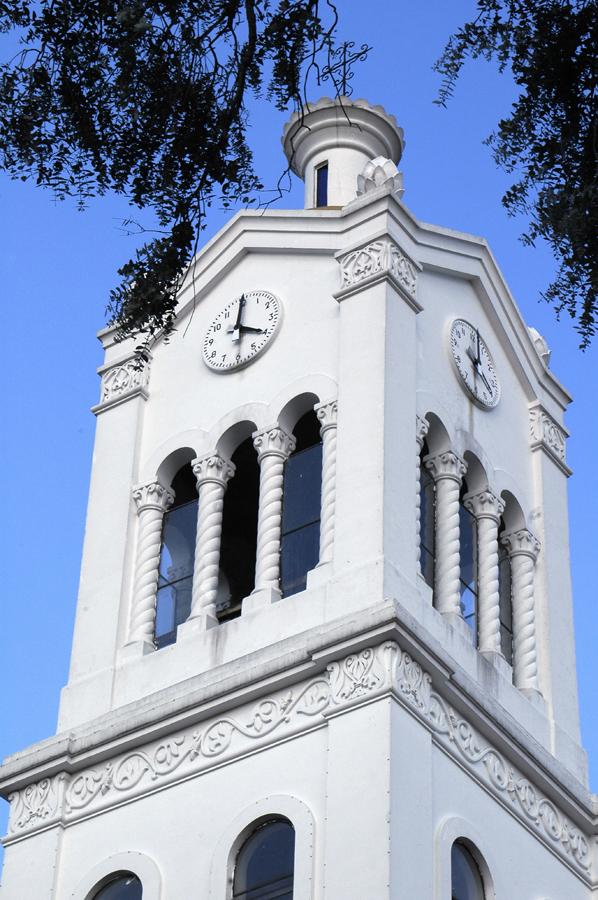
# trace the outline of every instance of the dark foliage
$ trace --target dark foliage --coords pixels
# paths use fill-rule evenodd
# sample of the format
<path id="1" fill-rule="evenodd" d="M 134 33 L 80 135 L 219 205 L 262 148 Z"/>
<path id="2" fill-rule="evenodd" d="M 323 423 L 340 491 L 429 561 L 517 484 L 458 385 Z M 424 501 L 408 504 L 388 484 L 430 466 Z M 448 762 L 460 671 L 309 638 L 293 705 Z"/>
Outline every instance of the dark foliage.
<path id="1" fill-rule="evenodd" d="M 14 178 L 33 179 L 60 198 L 75 197 L 81 207 L 92 197 L 111 191 L 126 196 L 135 208 L 153 211 L 161 234 L 144 245 L 119 271 L 122 283 L 111 292 L 109 314 L 121 337 L 140 335 L 142 348 L 159 332 L 173 330 L 176 295 L 194 253 L 206 206 L 216 198 L 226 206 L 238 202 L 249 203 L 261 186 L 253 170 L 252 157 L 246 141 L 247 101 L 251 93 L 265 96 L 279 108 L 302 107 L 304 79 L 312 67 L 328 61 L 336 25 L 336 10 L 328 0 L 111 0 L 0 0 L 0 31 L 16 33 L 20 51 L 0 68 L 0 166 Z"/>
<path id="2" fill-rule="evenodd" d="M 464 25 L 451 38 L 435 67 L 444 78 L 438 101 L 445 106 L 467 58 L 497 59 L 501 70 L 509 67 L 521 91 L 508 116 L 500 121 L 496 132 L 487 139 L 497 163 L 518 178 L 501 199 L 509 214 L 524 213 L 529 217 L 529 227 L 522 240 L 532 245 L 539 237 L 548 242 L 559 264 L 556 278 L 542 295 L 556 306 L 557 312 L 567 311 L 575 320 L 583 348 L 589 344 L 598 327 L 598 133 L 597 94 L 598 6 L 594 0 L 477 0 L 477 17 Z"/>

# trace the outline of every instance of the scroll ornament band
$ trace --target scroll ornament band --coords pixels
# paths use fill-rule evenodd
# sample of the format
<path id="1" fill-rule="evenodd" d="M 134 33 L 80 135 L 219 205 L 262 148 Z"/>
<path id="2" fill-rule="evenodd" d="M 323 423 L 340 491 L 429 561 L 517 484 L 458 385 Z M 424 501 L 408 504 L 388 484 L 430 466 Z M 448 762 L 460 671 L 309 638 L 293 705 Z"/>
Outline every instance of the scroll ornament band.
<path id="1" fill-rule="evenodd" d="M 393 276 L 411 297 L 415 299 L 417 283 L 417 268 L 390 238 L 384 238 L 372 242 L 361 248 L 342 256 L 340 260 L 342 289 L 356 285 L 374 276 L 389 273 Z"/>
<path id="2" fill-rule="evenodd" d="M 552 802 L 435 690 L 431 675 L 394 641 L 387 641 L 332 662 L 322 674 L 197 726 L 117 756 L 105 764 L 59 778 L 69 778 L 63 801 L 59 806 L 45 779 L 12 795 L 8 840 L 38 829 L 53 820 L 70 822 L 90 812 L 125 802 L 146 792 L 195 775 L 278 740 L 326 724 L 327 717 L 346 707 L 390 695 L 410 710 L 429 728 L 433 739 L 477 781 L 580 874 L 589 880 L 591 871 L 590 840 Z"/>

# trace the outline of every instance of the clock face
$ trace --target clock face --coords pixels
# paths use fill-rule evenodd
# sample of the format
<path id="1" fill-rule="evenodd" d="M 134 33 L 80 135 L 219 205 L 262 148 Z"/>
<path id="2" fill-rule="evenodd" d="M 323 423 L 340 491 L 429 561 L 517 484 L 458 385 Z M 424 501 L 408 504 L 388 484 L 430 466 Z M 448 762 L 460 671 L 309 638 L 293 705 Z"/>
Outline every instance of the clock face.
<path id="1" fill-rule="evenodd" d="M 493 361 L 486 344 L 475 327 L 463 319 L 456 319 L 452 324 L 450 334 L 450 342 L 452 354 L 457 370 L 462 382 L 469 393 L 478 405 L 488 409 L 496 406 L 500 398 L 500 385 Z"/>
<path id="2" fill-rule="evenodd" d="M 279 326 L 282 315 L 282 307 L 280 301 L 271 293 L 259 290 L 246 292 L 226 305 L 216 317 L 206 331 L 203 344 L 203 357 L 206 364 L 215 371 L 230 371 L 246 365 L 265 349 L 272 340 Z"/>

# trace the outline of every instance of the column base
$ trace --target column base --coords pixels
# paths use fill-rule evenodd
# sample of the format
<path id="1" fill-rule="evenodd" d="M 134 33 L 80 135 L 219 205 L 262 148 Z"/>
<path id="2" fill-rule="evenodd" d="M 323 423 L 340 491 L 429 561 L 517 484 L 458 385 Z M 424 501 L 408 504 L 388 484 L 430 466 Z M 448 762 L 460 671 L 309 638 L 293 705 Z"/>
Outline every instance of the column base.
<path id="1" fill-rule="evenodd" d="M 249 596 L 243 599 L 242 604 L 242 616 L 253 612 L 253 611 L 268 607 L 280 600 L 282 596 L 280 589 L 270 586 L 269 587 L 259 588 L 255 589 Z"/>
<path id="2" fill-rule="evenodd" d="M 480 650 L 480 655 L 485 659 L 509 681 L 512 681 L 512 668 L 502 654 L 498 651 Z"/>
<path id="3" fill-rule="evenodd" d="M 206 613 L 202 613 L 187 620 L 179 625 L 177 631 L 177 640 L 185 640 L 199 633 L 205 633 L 208 629 L 219 626 L 219 622 L 215 616 Z"/>
<path id="4" fill-rule="evenodd" d="M 529 699 L 532 704 L 538 709 L 545 712 L 546 706 L 546 702 L 538 689 L 530 688 L 519 688 L 520 692 Z"/>
<path id="5" fill-rule="evenodd" d="M 461 615 L 455 612 L 441 612 L 442 615 L 445 621 L 455 629 L 463 637 L 473 644 L 474 642 L 473 635 L 471 630 Z"/>
<path id="6" fill-rule="evenodd" d="M 332 561 L 326 561 L 321 563 L 320 563 L 313 569 L 308 572 L 306 586 L 308 588 L 320 586 L 328 581 L 332 575 Z"/>
<path id="7" fill-rule="evenodd" d="M 155 653 L 156 649 L 153 643 L 146 640 L 137 640 L 129 642 L 122 647 L 119 656 L 122 661 L 126 661 L 141 658 L 151 653 Z"/>

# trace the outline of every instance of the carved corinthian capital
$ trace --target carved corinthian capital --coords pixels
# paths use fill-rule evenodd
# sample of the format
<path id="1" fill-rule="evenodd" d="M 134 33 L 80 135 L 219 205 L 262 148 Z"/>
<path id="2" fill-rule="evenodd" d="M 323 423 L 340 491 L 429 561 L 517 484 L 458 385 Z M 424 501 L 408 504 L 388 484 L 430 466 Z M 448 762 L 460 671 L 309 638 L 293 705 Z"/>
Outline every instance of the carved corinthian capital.
<path id="1" fill-rule="evenodd" d="M 467 465 L 458 455 L 451 451 L 445 451 L 434 456 L 429 456 L 425 458 L 424 463 L 426 467 L 431 473 L 435 481 L 446 479 L 452 480 L 460 484 L 467 470 Z"/>
<path id="2" fill-rule="evenodd" d="M 522 529 L 502 535 L 501 543 L 506 547 L 510 556 L 525 555 L 530 557 L 535 561 L 539 553 L 541 546 L 537 538 L 527 529 Z"/>
<path id="3" fill-rule="evenodd" d="M 157 481 L 152 481 L 137 486 L 133 489 L 132 496 L 138 512 L 149 508 L 164 512 L 168 510 L 174 501 L 175 497 L 174 493 L 171 489 L 164 486 Z"/>
<path id="4" fill-rule="evenodd" d="M 498 523 L 505 507 L 505 503 L 490 490 L 484 490 L 477 493 L 471 493 L 466 495 L 464 499 L 464 506 L 473 514 L 476 519 L 488 518 Z"/>
<path id="5" fill-rule="evenodd" d="M 212 482 L 225 486 L 236 471 L 233 463 L 216 453 L 202 458 L 197 458 L 192 461 L 192 469 L 195 476 L 198 490 L 199 491 L 203 483 Z"/>
<path id="6" fill-rule="evenodd" d="M 254 434 L 253 443 L 258 455 L 258 460 L 260 463 L 264 456 L 276 456 L 284 460 L 294 451 L 296 444 L 295 438 L 280 428 L 274 427 Z"/>

